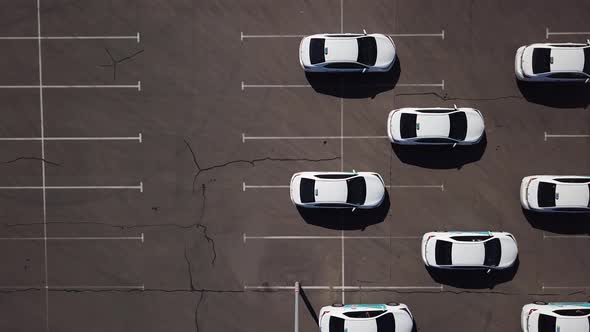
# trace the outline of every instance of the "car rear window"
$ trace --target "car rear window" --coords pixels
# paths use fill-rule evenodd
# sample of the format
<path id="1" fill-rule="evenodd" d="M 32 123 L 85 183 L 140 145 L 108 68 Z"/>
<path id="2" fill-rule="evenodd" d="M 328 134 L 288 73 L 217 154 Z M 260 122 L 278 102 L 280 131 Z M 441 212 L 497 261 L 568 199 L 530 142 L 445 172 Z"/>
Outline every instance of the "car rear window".
<path id="1" fill-rule="evenodd" d="M 347 203 L 352 204 L 360 205 L 364 204 L 366 197 L 366 183 L 364 178 L 358 175 L 357 177 L 347 180 L 348 193 L 347 194 Z"/>
<path id="2" fill-rule="evenodd" d="M 376 61 L 377 55 L 377 46 L 376 41 L 374 37 L 363 37 L 357 38 L 358 46 L 358 55 L 357 62 L 364 64 L 368 66 L 374 66 Z"/>
<path id="3" fill-rule="evenodd" d="M 538 73 L 545 73 L 550 71 L 550 64 L 551 60 L 550 57 L 551 49 L 547 48 L 535 48 L 533 51 L 532 61 L 533 73 L 537 74 Z"/>
<path id="4" fill-rule="evenodd" d="M 324 51 L 325 39 L 321 38 L 312 38 L 310 42 L 310 58 L 311 64 L 316 64 L 325 62 L 325 56 Z"/>
<path id="5" fill-rule="evenodd" d="M 300 188 L 300 198 L 302 203 L 311 203 L 315 202 L 314 187 L 315 189 L 315 180 L 304 178 L 301 179 Z"/>
<path id="6" fill-rule="evenodd" d="M 435 245 L 435 260 L 437 265 L 451 265 L 452 263 L 451 261 L 452 243 L 447 241 L 441 240 L 437 240 L 437 241 Z"/>
<path id="7" fill-rule="evenodd" d="M 465 139 L 467 132 L 467 120 L 465 112 L 456 112 L 449 114 L 450 124 L 450 128 L 449 137 L 461 141 Z"/>
<path id="8" fill-rule="evenodd" d="M 344 326 L 345 320 L 341 318 L 332 316 L 330 317 L 329 326 L 329 332 L 344 332 Z"/>
<path id="9" fill-rule="evenodd" d="M 377 332 L 395 332 L 395 321 L 394 317 L 392 313 L 388 313 L 382 316 L 381 316 L 376 319 L 377 327 Z"/>
<path id="10" fill-rule="evenodd" d="M 498 266 L 500 262 L 501 254 L 501 245 L 499 239 L 495 238 L 488 241 L 484 242 L 485 251 L 484 266 Z"/>
<path id="11" fill-rule="evenodd" d="M 540 182 L 538 189 L 538 205 L 541 207 L 553 207 L 556 205 L 555 200 L 556 184 L 544 182 Z"/>
<path id="12" fill-rule="evenodd" d="M 590 75 L 590 47 L 586 47 L 585 49 L 584 47 L 584 65 L 583 70 L 586 74 Z"/>
<path id="13" fill-rule="evenodd" d="M 541 332 L 556 332 L 556 318 L 548 315 L 542 314 L 539 315 L 538 326 L 538 331 Z"/>
<path id="14" fill-rule="evenodd" d="M 400 121 L 400 134 L 402 139 L 409 138 L 413 138 L 417 136 L 416 129 L 416 122 L 417 116 L 418 115 L 414 114 L 403 113 L 401 116 Z"/>

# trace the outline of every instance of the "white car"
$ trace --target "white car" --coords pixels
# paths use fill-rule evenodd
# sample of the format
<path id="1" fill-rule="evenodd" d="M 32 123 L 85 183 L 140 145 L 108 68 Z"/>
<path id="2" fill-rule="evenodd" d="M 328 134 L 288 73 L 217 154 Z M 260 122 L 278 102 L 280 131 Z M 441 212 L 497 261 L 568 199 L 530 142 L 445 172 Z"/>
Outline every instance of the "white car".
<path id="1" fill-rule="evenodd" d="M 542 212 L 590 212 L 590 176 L 566 176 L 544 175 L 537 175 L 533 176 L 528 176 L 522 179 L 520 190 L 520 199 L 522 207 L 527 210 Z"/>
<path id="2" fill-rule="evenodd" d="M 477 144 L 483 137 L 485 128 L 483 116 L 478 110 L 471 108 L 455 108 L 403 108 L 394 110 L 390 112 L 387 123 L 387 129 L 389 138 L 392 143 L 408 145 L 434 145 L 449 144 L 466 145 Z"/>
<path id="3" fill-rule="evenodd" d="M 319 315 L 319 322 L 320 332 L 411 332 L 414 326 L 413 318 L 406 304 L 390 303 L 388 304 L 363 304 L 326 306 L 321 309 Z"/>
<path id="4" fill-rule="evenodd" d="M 290 193 L 292 202 L 299 206 L 315 208 L 373 208 L 379 206 L 382 202 L 385 196 L 385 188 L 383 180 L 379 174 L 371 172 L 301 172 L 293 175 L 290 184 Z"/>
<path id="5" fill-rule="evenodd" d="M 511 267 L 516 261 L 518 254 L 518 250 L 516 240 L 510 233 L 502 232 L 480 232 L 452 231 L 450 232 L 431 232 L 424 234 L 421 247 L 422 251 L 422 258 L 426 266 L 447 269 L 486 269 L 490 270 L 505 269 Z"/>
<path id="6" fill-rule="evenodd" d="M 305 71 L 312 72 L 385 72 L 391 69 L 395 61 L 396 53 L 395 46 L 391 38 L 382 34 L 360 34 L 345 33 L 341 34 L 317 34 L 303 38 L 300 44 L 299 55 L 300 64 Z"/>
<path id="7" fill-rule="evenodd" d="M 590 82 L 590 40 L 586 44 L 576 43 L 537 43 L 521 47 L 517 50 L 515 60 L 515 72 L 517 79 L 522 81 L 543 82 Z"/>
<path id="8" fill-rule="evenodd" d="M 521 326 L 523 332 L 543 332 L 547 331 L 556 332 L 586 332 L 590 331 L 590 303 L 578 302 L 557 302 L 553 303 L 539 302 L 534 303 L 523 306 L 521 316 Z"/>

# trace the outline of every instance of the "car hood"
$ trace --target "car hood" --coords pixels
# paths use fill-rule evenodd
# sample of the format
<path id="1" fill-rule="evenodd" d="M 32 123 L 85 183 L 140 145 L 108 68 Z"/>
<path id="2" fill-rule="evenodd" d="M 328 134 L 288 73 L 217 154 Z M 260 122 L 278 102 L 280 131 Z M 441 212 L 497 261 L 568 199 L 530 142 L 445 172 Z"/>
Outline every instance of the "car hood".
<path id="1" fill-rule="evenodd" d="M 435 237 L 428 239 L 425 248 L 425 257 L 428 265 L 437 265 L 436 260 L 436 241 L 437 241 Z"/>
<path id="2" fill-rule="evenodd" d="M 291 180 L 290 187 L 290 192 L 291 200 L 296 204 L 301 204 L 300 190 L 301 176 L 297 175 L 294 175 Z"/>
<path id="3" fill-rule="evenodd" d="M 485 128 L 484 120 L 480 113 L 476 111 L 466 112 L 467 120 L 467 131 L 465 141 L 472 141 L 470 142 L 478 141 L 482 136 L 484 132 Z"/>
<path id="4" fill-rule="evenodd" d="M 396 55 L 394 43 L 386 36 L 382 35 L 373 35 L 376 41 L 377 45 L 377 56 L 375 66 L 381 67 L 385 67 L 391 64 L 394 60 Z"/>
<path id="5" fill-rule="evenodd" d="M 388 124 L 389 128 L 388 128 L 391 135 L 394 140 L 401 140 L 400 125 L 400 121 L 402 112 L 401 108 L 400 110 L 396 110 L 392 111 L 390 116 L 390 120 Z"/>
<path id="6" fill-rule="evenodd" d="M 372 176 L 366 176 L 364 177 L 366 184 L 366 196 L 364 205 L 372 206 L 380 204 L 384 197 L 385 192 L 385 188 L 383 183 L 381 179 L 374 175 Z"/>
<path id="7" fill-rule="evenodd" d="M 506 267 L 511 266 L 515 262 L 518 255 L 518 250 L 516 241 L 510 238 L 500 238 L 501 246 L 501 257 L 499 267 Z"/>

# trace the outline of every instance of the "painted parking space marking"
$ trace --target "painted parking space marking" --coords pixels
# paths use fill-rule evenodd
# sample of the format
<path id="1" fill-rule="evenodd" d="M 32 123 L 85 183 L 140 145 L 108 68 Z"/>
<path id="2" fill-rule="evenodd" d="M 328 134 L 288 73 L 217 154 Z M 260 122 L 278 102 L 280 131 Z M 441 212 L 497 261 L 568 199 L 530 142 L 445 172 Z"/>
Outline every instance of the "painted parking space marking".
<path id="1" fill-rule="evenodd" d="M 547 141 L 548 138 L 590 138 L 590 134 L 550 134 L 546 132 L 544 132 L 544 141 Z"/>
<path id="2" fill-rule="evenodd" d="M 134 35 L 81 35 L 59 36 L 4 36 L 0 37 L 0 41 L 3 40 L 136 40 L 137 43 L 140 43 L 140 33 L 138 32 Z"/>
<path id="3" fill-rule="evenodd" d="M 312 84 L 248 84 L 241 80 L 241 90 L 244 91 L 248 88 L 312 88 Z M 440 90 L 445 90 L 445 80 L 441 80 L 441 83 L 399 83 L 395 84 L 395 87 L 436 87 L 442 89 Z M 375 84 L 376 87 L 381 86 L 380 84 Z M 356 87 L 354 86 L 343 86 L 346 87 Z M 384 86 L 390 86 L 388 85 L 383 85 Z"/>
<path id="4" fill-rule="evenodd" d="M 585 35 L 590 36 L 590 31 L 583 32 L 579 31 L 563 32 L 550 31 L 550 27 L 546 27 L 546 39 L 549 39 L 550 36 L 555 35 Z"/>
<path id="5" fill-rule="evenodd" d="M 243 242 L 245 243 L 249 240 L 343 240 L 384 240 L 397 239 L 401 240 L 406 239 L 410 240 L 421 239 L 423 236 L 346 236 L 342 235 L 324 236 L 293 235 L 273 236 L 250 236 L 243 233 Z"/>
<path id="6" fill-rule="evenodd" d="M 137 141 L 142 144 L 142 135 L 140 132 L 137 136 L 119 137 L 0 137 L 0 141 L 42 141 L 40 140 L 49 141 Z"/>
<path id="7" fill-rule="evenodd" d="M 136 186 L 45 186 L 0 186 L 0 190 L 54 190 L 128 190 L 126 189 L 137 190 L 143 193 L 143 184 L 141 181 L 140 184 Z"/>

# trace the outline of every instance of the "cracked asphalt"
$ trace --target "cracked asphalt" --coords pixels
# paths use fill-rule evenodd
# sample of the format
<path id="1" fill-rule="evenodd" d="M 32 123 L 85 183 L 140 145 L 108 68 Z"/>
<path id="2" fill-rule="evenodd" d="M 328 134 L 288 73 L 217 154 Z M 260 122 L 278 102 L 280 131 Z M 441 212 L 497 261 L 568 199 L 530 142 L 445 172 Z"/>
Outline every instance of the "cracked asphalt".
<path id="1" fill-rule="evenodd" d="M 42 185 L 42 162 L 47 186 L 136 186 L 141 182 L 144 190 L 47 190 L 45 216 L 41 190 L 0 190 L 0 238 L 43 238 L 45 225 L 48 238 L 145 236 L 143 240 L 47 240 L 0 240 L 0 331 L 287 331 L 293 328 L 293 291 L 244 291 L 244 286 L 293 286 L 342 286 L 372 286 L 444 286 L 442 291 L 427 289 L 346 291 L 346 303 L 381 303 L 393 301 L 409 304 L 419 331 L 519 331 L 520 307 L 534 300 L 587 301 L 590 293 L 589 243 L 587 238 L 543 238 L 547 235 L 590 235 L 589 216 L 544 218 L 522 212 L 517 198 L 521 177 L 533 174 L 590 174 L 590 140 L 582 138 L 545 139 L 544 134 L 590 134 L 590 91 L 586 88 L 529 87 L 516 84 L 513 71 L 514 51 L 523 44 L 545 41 L 545 31 L 588 31 L 589 2 L 580 0 L 551 1 L 511 1 L 343 0 L 343 30 L 394 33 L 438 33 L 444 28 L 445 37 L 394 37 L 399 57 L 399 72 L 374 84 L 366 76 L 353 84 L 345 79 L 316 81 L 302 72 L 297 59 L 298 38 L 239 39 L 242 34 L 308 34 L 340 31 L 340 0 L 102 1 L 40 0 L 42 35 L 141 35 L 141 39 L 42 40 L 43 83 L 48 85 L 105 84 L 142 84 L 140 89 L 43 89 L 44 123 L 40 124 L 39 89 L 1 89 L 0 137 L 39 137 L 43 125 L 45 137 L 142 137 L 142 141 L 45 141 L 43 159 L 40 140 L 0 141 L 0 187 Z M 509 230 L 519 243 L 519 266 L 512 271 L 487 278 L 480 275 L 447 275 L 425 270 L 420 258 L 419 239 L 344 239 L 344 253 L 340 239 L 304 240 L 244 240 L 247 236 L 420 236 L 430 230 Z M 451 106 L 478 107 L 486 121 L 486 142 L 475 149 L 429 150 L 428 155 L 394 147 L 385 139 L 316 140 L 241 140 L 247 136 L 384 136 L 388 111 L 405 106 Z M 286 188 L 244 190 L 242 185 L 287 185 L 292 173 L 309 170 L 339 170 L 342 163 L 345 170 L 376 171 L 391 185 L 444 185 L 444 189 L 389 188 L 389 204 L 375 212 L 309 214 L 293 208 Z M 37 40 L 3 40 L 0 61 L 0 85 L 33 85 L 39 83 Z M 0 36 L 37 36 L 36 1 L 0 2 Z M 322 306 L 343 301 L 341 291 L 304 289 L 300 303 L 300 331 L 317 331 L 317 314 Z M 312 84 L 312 88 L 240 88 L 242 84 Z M 588 36 L 551 36 L 550 41 L 584 41 Z M 439 83 L 444 80 L 445 88 L 402 86 L 409 83 Z"/>

